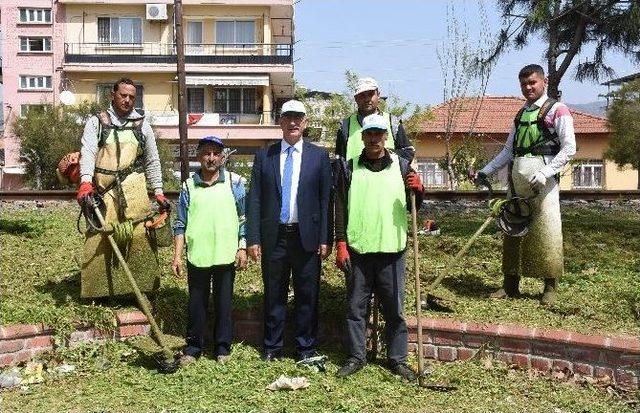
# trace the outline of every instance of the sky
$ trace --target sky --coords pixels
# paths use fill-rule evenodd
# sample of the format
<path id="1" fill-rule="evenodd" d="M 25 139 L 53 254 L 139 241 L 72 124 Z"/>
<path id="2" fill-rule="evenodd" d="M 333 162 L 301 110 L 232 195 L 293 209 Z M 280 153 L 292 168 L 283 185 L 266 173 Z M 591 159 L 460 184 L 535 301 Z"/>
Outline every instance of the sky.
<path id="1" fill-rule="evenodd" d="M 453 5 L 455 15 L 462 28 L 467 30 L 473 42 L 480 37 L 479 1 L 483 3 L 491 33 L 497 34 L 501 26 L 501 17 L 494 0 L 300 0 L 295 4 L 295 20 L 294 75 L 297 81 L 309 89 L 332 92 L 346 91 L 344 71 L 350 69 L 362 76 L 371 76 L 377 79 L 385 96 L 396 96 L 409 103 L 434 105 L 443 102 L 443 74 L 437 55 L 438 48 L 442 48 L 447 38 L 447 11 Z M 546 68 L 543 42 L 535 36 L 525 49 L 511 50 L 501 56 L 491 76 L 487 90 L 488 95 L 520 95 L 516 72 L 527 63 L 537 63 Z M 578 82 L 573 79 L 577 60 L 585 57 L 578 55 L 560 83 L 564 101 L 572 103 L 586 103 L 602 100 L 598 95 L 606 92 L 606 87 L 592 81 Z M 617 77 L 640 71 L 640 65 L 621 55 L 609 53 L 605 61 L 615 69 Z"/>

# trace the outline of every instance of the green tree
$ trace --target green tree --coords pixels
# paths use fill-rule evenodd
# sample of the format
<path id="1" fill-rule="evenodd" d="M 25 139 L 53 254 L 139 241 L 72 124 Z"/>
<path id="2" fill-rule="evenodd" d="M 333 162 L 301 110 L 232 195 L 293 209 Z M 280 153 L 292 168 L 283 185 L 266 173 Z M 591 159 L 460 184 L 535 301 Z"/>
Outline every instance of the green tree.
<path id="1" fill-rule="evenodd" d="M 628 164 L 638 170 L 638 189 L 640 189 L 640 80 L 636 80 L 621 87 L 614 95 L 614 100 L 608 112 L 608 124 L 611 131 L 611 138 L 609 142 L 609 146 L 605 153 L 605 158 L 613 160 L 620 168 Z"/>
<path id="2" fill-rule="evenodd" d="M 575 76 L 577 80 L 597 80 L 603 75 L 613 75 L 613 69 L 605 63 L 605 52 L 618 51 L 630 56 L 636 61 L 640 61 L 640 2 L 636 0 L 498 0 L 498 6 L 502 14 L 504 25 L 497 38 L 497 45 L 487 60 L 492 60 L 507 50 L 511 46 L 521 49 L 536 35 L 546 43 L 547 72 L 549 80 L 548 93 L 550 97 L 559 98 L 561 94 L 559 87 L 562 78 L 566 73 L 575 58 L 589 46 L 593 47 L 593 54 L 576 65 Z"/>

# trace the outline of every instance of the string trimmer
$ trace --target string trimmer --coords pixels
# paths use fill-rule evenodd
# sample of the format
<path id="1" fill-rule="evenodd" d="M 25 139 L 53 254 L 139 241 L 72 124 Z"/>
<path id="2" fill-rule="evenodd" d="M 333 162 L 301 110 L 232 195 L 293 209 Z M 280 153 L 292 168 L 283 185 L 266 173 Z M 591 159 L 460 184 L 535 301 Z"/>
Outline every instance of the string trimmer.
<path id="1" fill-rule="evenodd" d="M 179 365 L 178 357 L 172 351 L 165 341 L 164 337 L 151 312 L 149 302 L 146 296 L 140 290 L 135 279 L 132 274 L 114 238 L 114 228 L 108 228 L 101 211 L 99 207 L 99 203 L 92 197 L 89 201 L 93 206 L 93 211 L 100 224 L 99 232 L 106 236 L 117 258 L 125 273 L 132 290 L 140 307 L 150 323 L 151 329 L 151 336 L 161 349 L 162 358 L 156 360 L 159 366 L 159 371 L 163 373 L 173 373 L 178 369 Z M 164 212 L 164 218 L 168 217 Z"/>
<path id="2" fill-rule="evenodd" d="M 488 203 L 490 214 L 481 225 L 452 259 L 448 262 L 447 267 L 454 267 L 470 248 L 491 222 L 495 219 L 500 230 L 506 234 L 513 237 L 523 237 L 528 231 L 532 211 L 531 200 L 538 195 L 538 191 L 534 191 L 534 195 L 530 197 L 524 197 L 514 196 L 509 199 L 504 199 L 492 198 L 493 192 L 492 187 L 484 174 L 478 174 L 477 185 L 481 187 L 486 187 L 488 191 Z M 448 274 L 447 271 L 442 271 L 438 277 L 427 287 L 426 291 L 427 297 L 426 302 L 428 307 L 435 309 L 437 300 L 446 300 L 434 294 L 433 292 Z"/>

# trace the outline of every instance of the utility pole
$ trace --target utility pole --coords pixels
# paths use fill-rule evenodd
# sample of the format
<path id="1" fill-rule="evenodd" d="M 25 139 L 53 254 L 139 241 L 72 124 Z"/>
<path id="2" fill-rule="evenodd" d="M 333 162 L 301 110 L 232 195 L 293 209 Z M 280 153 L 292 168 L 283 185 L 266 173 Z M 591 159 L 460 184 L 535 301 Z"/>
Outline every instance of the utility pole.
<path id="1" fill-rule="evenodd" d="M 188 178 L 189 170 L 188 145 L 187 114 L 186 99 L 185 95 L 186 91 L 185 58 L 184 53 L 184 41 L 182 19 L 182 0 L 174 0 L 174 15 L 175 37 L 177 56 L 178 97 L 179 128 L 180 148 L 181 172 L 181 181 L 184 182 Z"/>

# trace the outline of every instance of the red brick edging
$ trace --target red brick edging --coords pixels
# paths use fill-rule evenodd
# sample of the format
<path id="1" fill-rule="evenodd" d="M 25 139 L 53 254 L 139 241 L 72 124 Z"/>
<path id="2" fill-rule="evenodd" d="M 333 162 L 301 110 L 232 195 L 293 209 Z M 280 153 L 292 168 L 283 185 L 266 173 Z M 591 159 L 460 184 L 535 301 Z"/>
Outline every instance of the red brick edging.
<path id="1" fill-rule="evenodd" d="M 443 361 L 467 360 L 474 356 L 481 347 L 492 354 L 497 360 L 524 368 L 531 368 L 545 372 L 560 371 L 598 378 L 608 377 L 620 387 L 639 388 L 640 366 L 640 339 L 635 337 L 588 335 L 560 330 L 549 330 L 511 325 L 465 322 L 450 319 L 424 318 L 423 323 L 423 354 L 428 358 Z M 30 359 L 39 353 L 54 349 L 54 330 L 44 324 L 0 326 L 0 367 L 16 364 Z M 69 345 L 92 340 L 119 339 L 148 334 L 150 329 L 145 316 L 138 311 L 116 313 L 116 329 L 110 334 L 88 326 L 78 326 L 68 339 Z M 235 312 L 235 331 L 237 340 L 259 343 L 262 333 L 262 316 L 258 310 Z M 344 340 L 343 327 L 334 322 L 325 323 L 320 332 L 321 337 L 337 343 Z M 409 332 L 409 349 L 415 353 L 417 347 L 417 319 L 409 317 L 407 321 Z"/>

